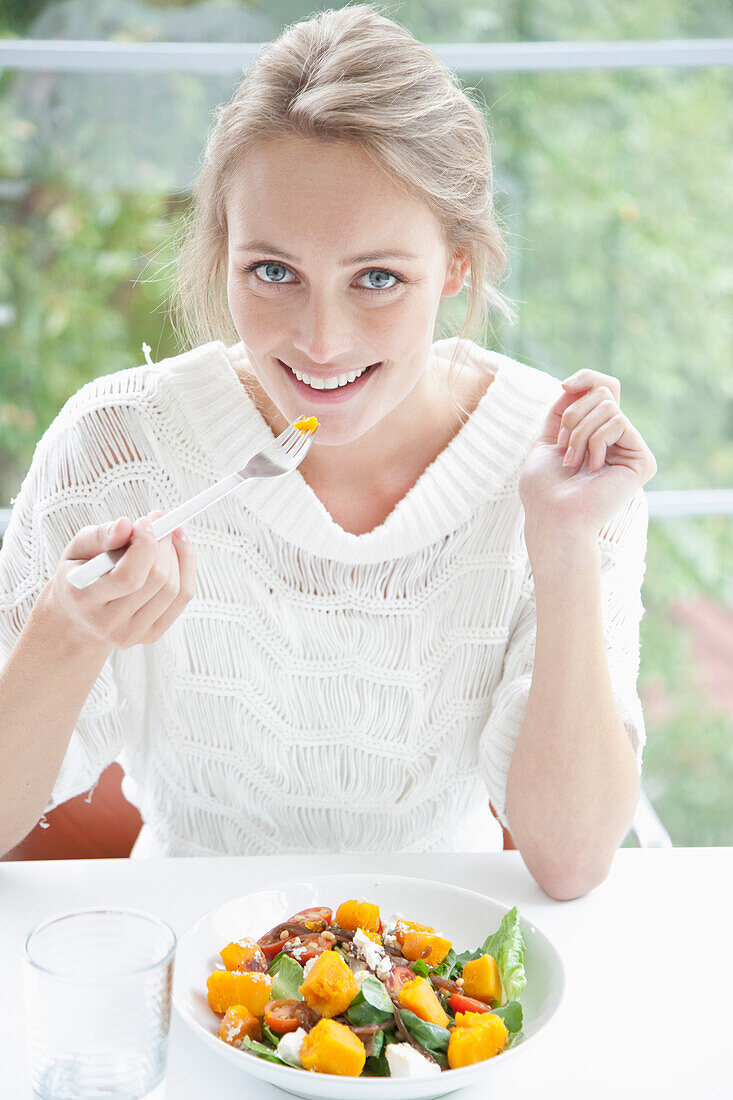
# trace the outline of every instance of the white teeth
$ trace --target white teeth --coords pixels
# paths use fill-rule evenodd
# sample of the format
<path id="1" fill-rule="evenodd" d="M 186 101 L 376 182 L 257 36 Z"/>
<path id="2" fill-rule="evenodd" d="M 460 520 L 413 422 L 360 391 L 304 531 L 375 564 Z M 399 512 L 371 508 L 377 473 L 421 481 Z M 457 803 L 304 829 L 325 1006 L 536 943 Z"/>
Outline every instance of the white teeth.
<path id="1" fill-rule="evenodd" d="M 340 375 L 339 376 L 327 379 L 310 378 L 307 374 L 302 374 L 296 370 L 290 368 L 297 378 L 301 381 L 315 389 L 332 389 L 344 386 L 349 383 L 354 381 L 363 374 L 367 368 L 358 371 Z"/>

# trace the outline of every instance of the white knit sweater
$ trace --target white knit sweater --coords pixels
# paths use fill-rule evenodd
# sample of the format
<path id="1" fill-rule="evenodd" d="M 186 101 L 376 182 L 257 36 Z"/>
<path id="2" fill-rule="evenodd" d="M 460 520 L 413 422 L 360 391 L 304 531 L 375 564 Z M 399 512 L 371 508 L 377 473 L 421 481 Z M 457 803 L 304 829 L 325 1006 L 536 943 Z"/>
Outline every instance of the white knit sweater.
<path id="1" fill-rule="evenodd" d="M 317 851 L 499 850 L 501 830 L 488 809 L 489 797 L 504 823 L 506 777 L 531 686 L 536 630 L 534 587 L 523 535 L 523 511 L 516 487 L 525 457 L 561 387 L 553 376 L 467 342 L 464 353 L 495 377 L 470 418 L 378 528 L 358 536 L 339 528 L 298 470 L 277 481 L 250 481 L 185 525 L 197 555 L 197 593 L 159 642 L 111 652 L 80 714 L 47 809 L 93 787 L 104 768 L 117 759 L 125 771 L 124 791 L 146 822 L 134 855 L 260 854 Z M 55 571 L 64 548 L 81 526 L 170 509 L 239 467 L 274 436 L 233 369 L 245 348 L 216 341 L 172 358 L 99 377 L 72 395 L 43 436 L 17 496 L 0 556 L 0 661 L 4 662 L 41 590 Z M 615 700 L 640 766 L 645 724 L 636 688 L 648 515 L 641 489 L 601 533 L 603 626 Z M 450 359 L 454 338 L 434 343 L 431 355 Z"/>

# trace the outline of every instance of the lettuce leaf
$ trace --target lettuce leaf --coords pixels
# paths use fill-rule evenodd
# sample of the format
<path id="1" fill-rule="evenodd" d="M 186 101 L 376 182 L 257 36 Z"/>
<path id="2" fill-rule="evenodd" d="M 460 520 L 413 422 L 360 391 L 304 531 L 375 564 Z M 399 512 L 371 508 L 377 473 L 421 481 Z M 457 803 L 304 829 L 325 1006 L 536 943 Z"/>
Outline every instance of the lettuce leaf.
<path id="1" fill-rule="evenodd" d="M 471 952 L 465 952 L 456 956 L 457 972 L 462 970 L 466 962 L 479 958 L 482 954 L 490 954 L 496 959 L 502 982 L 508 1001 L 513 1001 L 527 985 L 524 967 L 525 946 L 520 926 L 517 907 L 515 905 L 504 917 L 498 930 L 487 938 L 482 946 Z"/>
<path id="2" fill-rule="evenodd" d="M 491 1013 L 500 1017 L 504 1020 L 505 1025 L 510 1033 L 515 1033 L 521 1030 L 523 1022 L 523 1011 L 521 1002 L 513 1000 L 501 1007 L 492 1008 Z"/>
<path id="3" fill-rule="evenodd" d="M 303 1000 L 303 995 L 298 991 L 298 987 L 304 980 L 304 968 L 292 958 L 280 952 L 270 965 L 269 972 L 273 979 L 271 994 L 271 1000 L 288 999 Z"/>

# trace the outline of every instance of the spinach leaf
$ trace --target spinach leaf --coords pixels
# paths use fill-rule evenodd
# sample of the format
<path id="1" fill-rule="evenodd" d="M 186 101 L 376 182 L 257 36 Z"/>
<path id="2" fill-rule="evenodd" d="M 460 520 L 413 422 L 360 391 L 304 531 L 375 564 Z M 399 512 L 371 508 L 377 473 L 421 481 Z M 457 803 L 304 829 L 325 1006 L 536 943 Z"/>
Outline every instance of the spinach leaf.
<path id="1" fill-rule="evenodd" d="M 412 1037 L 421 1045 L 433 1053 L 447 1051 L 450 1035 L 450 1030 L 423 1020 L 408 1009 L 402 1008 L 401 1015 L 406 1028 Z"/>
<path id="2" fill-rule="evenodd" d="M 377 1057 L 381 1054 L 384 1044 L 385 1034 L 384 1030 L 379 1030 L 373 1037 L 373 1049 L 372 1056 Z"/>
<path id="3" fill-rule="evenodd" d="M 261 1026 L 262 1033 L 265 1039 L 275 1047 L 278 1045 L 280 1037 L 279 1035 L 275 1033 L 263 1019 Z"/>
<path id="4" fill-rule="evenodd" d="M 304 980 L 304 970 L 302 966 L 287 955 L 280 953 L 270 965 L 269 972 L 273 979 L 271 994 L 271 1000 L 288 999 L 303 1000 L 302 994 L 298 991 L 298 987 Z"/>
<path id="5" fill-rule="evenodd" d="M 508 1049 L 514 1046 L 523 1041 L 525 1037 L 520 1030 L 509 1035 L 507 1043 L 504 1049 Z"/>
<path id="6" fill-rule="evenodd" d="M 377 1056 L 368 1056 L 366 1060 L 364 1070 L 361 1072 L 366 1076 L 381 1076 L 390 1077 L 389 1065 L 383 1051 Z"/>
<path id="7" fill-rule="evenodd" d="M 346 1012 L 346 1016 L 349 1022 L 354 1025 L 361 1025 L 384 1022 L 393 1016 L 393 1009 L 391 1000 L 381 982 L 375 978 L 365 978 L 361 984 L 359 993 L 355 996 Z"/>
<path id="8" fill-rule="evenodd" d="M 430 972 L 438 977 L 453 978 L 453 972 L 456 968 L 456 964 L 457 956 L 455 950 L 451 947 L 448 953 L 442 963 Z"/>
<path id="9" fill-rule="evenodd" d="M 259 1042 L 252 1040 L 246 1034 L 242 1039 L 242 1048 L 249 1050 L 257 1055 L 275 1063 L 283 1065 L 287 1064 L 284 1060 L 277 1056 L 271 1048 Z"/>

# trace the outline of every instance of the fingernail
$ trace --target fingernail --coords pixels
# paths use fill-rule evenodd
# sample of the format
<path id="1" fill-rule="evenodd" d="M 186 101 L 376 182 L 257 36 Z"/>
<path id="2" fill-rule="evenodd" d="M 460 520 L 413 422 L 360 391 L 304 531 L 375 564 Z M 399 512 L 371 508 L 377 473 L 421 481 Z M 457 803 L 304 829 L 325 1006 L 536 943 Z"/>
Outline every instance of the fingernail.
<path id="1" fill-rule="evenodd" d="M 147 517 L 141 517 L 138 521 L 138 529 L 142 531 L 152 530 L 152 525 L 150 519 Z"/>
<path id="2" fill-rule="evenodd" d="M 181 541 L 188 541 L 187 536 L 185 532 L 182 528 L 177 528 L 174 532 L 175 536 Z"/>
<path id="3" fill-rule="evenodd" d="M 120 520 L 116 520 L 108 524 L 106 531 L 106 536 L 108 537 L 114 534 L 116 528 L 119 521 Z"/>
<path id="4" fill-rule="evenodd" d="M 563 460 L 563 466 L 567 466 L 572 464 L 574 457 L 574 449 L 569 446 Z"/>
<path id="5" fill-rule="evenodd" d="M 563 426 L 559 434 L 557 442 L 559 446 L 565 446 L 568 441 L 570 436 L 570 432 L 567 428 Z"/>

